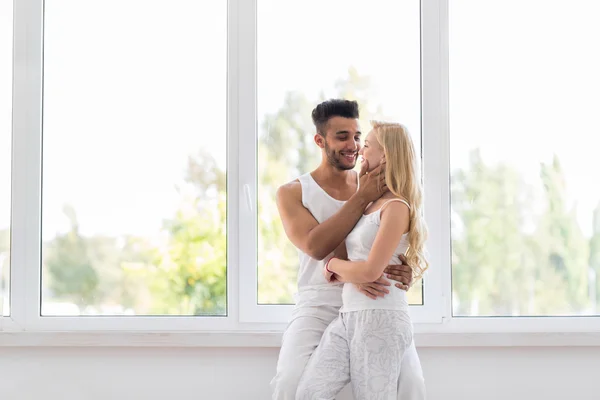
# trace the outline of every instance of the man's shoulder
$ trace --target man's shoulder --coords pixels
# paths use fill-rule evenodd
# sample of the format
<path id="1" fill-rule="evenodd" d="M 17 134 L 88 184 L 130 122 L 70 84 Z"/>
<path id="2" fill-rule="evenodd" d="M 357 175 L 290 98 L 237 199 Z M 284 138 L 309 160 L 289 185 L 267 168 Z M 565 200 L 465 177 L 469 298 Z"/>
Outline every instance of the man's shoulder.
<path id="1" fill-rule="evenodd" d="M 299 179 L 295 179 L 280 186 L 277 190 L 277 197 L 280 199 L 292 199 L 301 198 L 302 188 L 301 184 Z"/>
<path id="2" fill-rule="evenodd" d="M 301 183 L 299 179 L 295 179 L 280 186 L 278 190 L 289 191 L 295 191 L 299 189 L 301 189 Z"/>

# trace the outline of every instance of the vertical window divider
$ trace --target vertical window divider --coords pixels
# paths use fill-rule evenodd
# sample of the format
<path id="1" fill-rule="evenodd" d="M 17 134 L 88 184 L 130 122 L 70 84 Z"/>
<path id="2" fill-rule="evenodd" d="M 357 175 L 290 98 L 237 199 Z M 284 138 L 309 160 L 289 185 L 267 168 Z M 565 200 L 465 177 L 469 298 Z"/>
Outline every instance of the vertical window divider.
<path id="1" fill-rule="evenodd" d="M 11 244 L 11 316 L 18 329 L 28 330 L 34 326 L 39 319 L 40 314 L 41 248 L 41 169 L 42 135 L 43 27 L 43 0 L 22 0 L 14 2 L 14 49 L 13 68 L 12 185 Z"/>

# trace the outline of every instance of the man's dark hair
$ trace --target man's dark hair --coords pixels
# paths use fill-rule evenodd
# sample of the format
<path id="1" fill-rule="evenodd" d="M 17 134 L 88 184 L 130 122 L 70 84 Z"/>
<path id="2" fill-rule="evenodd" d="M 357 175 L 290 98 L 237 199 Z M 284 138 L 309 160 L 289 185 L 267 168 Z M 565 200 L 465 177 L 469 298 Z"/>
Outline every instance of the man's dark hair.
<path id="1" fill-rule="evenodd" d="M 326 126 L 330 118 L 337 116 L 346 118 L 359 119 L 359 107 L 357 102 L 343 99 L 331 99 L 317 105 L 312 112 L 312 119 L 318 133 L 325 137 Z"/>

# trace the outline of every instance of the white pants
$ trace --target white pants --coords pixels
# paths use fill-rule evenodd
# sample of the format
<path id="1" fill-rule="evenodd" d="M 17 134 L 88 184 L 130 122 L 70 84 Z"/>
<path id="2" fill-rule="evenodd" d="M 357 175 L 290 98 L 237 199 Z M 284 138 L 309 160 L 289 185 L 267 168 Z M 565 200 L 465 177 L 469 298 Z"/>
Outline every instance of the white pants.
<path id="1" fill-rule="evenodd" d="M 300 380 L 311 356 L 319 344 L 326 329 L 339 315 L 339 307 L 321 306 L 319 307 L 300 307 L 295 310 L 293 317 L 284 334 L 277 369 L 276 375 L 271 382 L 273 393 L 273 400 L 295 400 Z M 397 388 L 398 400 L 425 400 L 425 386 L 420 361 L 413 342 L 406 350 L 400 364 L 401 372 Z"/>
<path id="2" fill-rule="evenodd" d="M 334 400 L 336 395 L 351 381 L 355 400 L 397 400 L 401 365 L 405 352 L 412 343 L 412 325 L 407 312 L 384 310 L 363 310 L 343 313 L 331 323 L 323 335 L 322 340 L 309 361 L 300 381 L 296 397 L 299 400 Z"/>

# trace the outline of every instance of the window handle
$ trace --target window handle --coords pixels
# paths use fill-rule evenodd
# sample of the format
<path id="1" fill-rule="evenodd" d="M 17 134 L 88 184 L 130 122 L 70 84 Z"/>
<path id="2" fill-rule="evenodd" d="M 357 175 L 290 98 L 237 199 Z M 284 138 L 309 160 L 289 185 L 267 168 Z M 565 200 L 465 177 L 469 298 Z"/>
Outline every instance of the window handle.
<path id="1" fill-rule="evenodd" d="M 254 212 L 253 211 L 252 199 L 250 193 L 250 188 L 248 184 L 244 184 L 244 192 L 246 200 L 247 206 L 250 212 Z"/>

